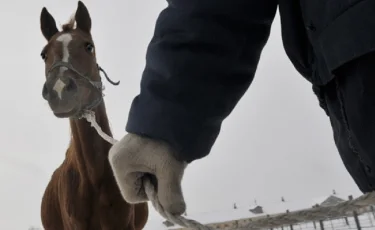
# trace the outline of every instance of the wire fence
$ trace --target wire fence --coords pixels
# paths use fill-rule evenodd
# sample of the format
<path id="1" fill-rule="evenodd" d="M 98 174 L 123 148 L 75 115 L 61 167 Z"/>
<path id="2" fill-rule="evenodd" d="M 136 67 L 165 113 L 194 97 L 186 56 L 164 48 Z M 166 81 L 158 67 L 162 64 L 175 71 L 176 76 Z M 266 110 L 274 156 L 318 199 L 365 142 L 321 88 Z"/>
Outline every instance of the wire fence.
<path id="1" fill-rule="evenodd" d="M 213 229 L 228 230 L 250 230 L 254 229 L 269 230 L 375 230 L 375 210 L 374 206 L 368 206 L 370 207 L 364 208 L 359 212 L 354 210 L 351 215 L 349 214 L 340 218 L 330 218 L 323 220 L 318 221 L 302 222 L 290 225 L 284 225 L 273 228 L 267 228 L 245 227 L 241 227 L 237 228 L 233 223 L 219 223 L 209 224 Z"/>
<path id="2" fill-rule="evenodd" d="M 260 230 L 350 230 L 366 230 L 375 229 L 375 192 L 373 192 L 354 199 L 350 195 L 348 201 L 340 202 L 333 204 L 318 206 L 320 205 L 315 205 L 314 207 L 290 212 L 288 210 L 284 213 L 277 213 L 270 215 L 262 215 L 257 217 L 241 219 L 223 222 L 205 224 L 212 229 L 223 230 L 251 230 L 255 229 Z M 187 230 L 191 228 L 173 228 L 176 230 Z"/>
<path id="3" fill-rule="evenodd" d="M 299 224 L 280 226 L 276 228 L 259 228 L 265 230 L 375 230 L 375 210 L 374 206 L 370 206 L 361 210 L 360 209 L 360 213 L 355 212 L 354 211 L 352 215 L 344 216 L 341 218 L 337 218 L 318 221 L 298 223 Z M 215 229 L 226 230 L 240 230 L 255 229 L 253 228 L 239 228 L 233 229 L 233 226 L 218 223 L 215 227 Z M 27 230 L 42 230 L 42 228 L 36 227 L 31 227 Z"/>
<path id="4" fill-rule="evenodd" d="M 356 230 L 375 229 L 375 217 L 374 206 L 370 206 L 362 210 L 362 213 L 358 214 L 357 212 L 353 212 L 353 216 L 344 216 L 341 218 L 337 218 L 325 220 L 301 223 L 289 226 L 284 226 L 268 229 L 271 230 Z"/>

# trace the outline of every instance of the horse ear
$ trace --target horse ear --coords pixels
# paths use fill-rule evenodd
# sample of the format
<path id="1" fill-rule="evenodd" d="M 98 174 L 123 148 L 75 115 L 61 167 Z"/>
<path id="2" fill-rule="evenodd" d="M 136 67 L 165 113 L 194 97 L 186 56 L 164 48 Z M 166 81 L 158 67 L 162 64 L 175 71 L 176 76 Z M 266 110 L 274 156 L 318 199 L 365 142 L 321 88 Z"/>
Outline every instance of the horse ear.
<path id="1" fill-rule="evenodd" d="M 41 30 L 43 35 L 46 39 L 48 41 L 50 40 L 52 36 L 56 34 L 58 31 L 57 26 L 56 28 L 56 23 L 52 15 L 47 11 L 46 7 L 43 7 L 42 12 L 41 10 L 40 20 Z"/>
<path id="2" fill-rule="evenodd" d="M 77 28 L 78 28 L 85 32 L 90 33 L 91 29 L 91 18 L 87 8 L 86 7 L 83 3 L 82 1 L 78 1 L 78 7 L 76 12 L 75 17 Z"/>

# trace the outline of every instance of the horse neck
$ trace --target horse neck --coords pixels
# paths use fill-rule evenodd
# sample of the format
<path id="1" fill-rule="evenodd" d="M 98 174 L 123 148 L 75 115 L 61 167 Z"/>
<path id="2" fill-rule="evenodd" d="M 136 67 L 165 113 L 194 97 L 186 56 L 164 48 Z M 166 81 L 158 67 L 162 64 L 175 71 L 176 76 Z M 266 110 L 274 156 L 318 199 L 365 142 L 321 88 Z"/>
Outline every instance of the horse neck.
<path id="1" fill-rule="evenodd" d="M 70 124 L 72 133 L 70 147 L 68 152 L 71 155 L 66 157 L 72 158 L 77 165 L 78 169 L 82 175 L 90 179 L 92 183 L 94 183 L 102 178 L 108 166 L 107 157 L 111 144 L 104 140 L 91 125 L 86 119 L 70 119 Z M 109 123 L 105 108 L 104 101 L 94 110 L 96 121 L 98 124 L 107 135 L 112 136 L 109 125 Z"/>

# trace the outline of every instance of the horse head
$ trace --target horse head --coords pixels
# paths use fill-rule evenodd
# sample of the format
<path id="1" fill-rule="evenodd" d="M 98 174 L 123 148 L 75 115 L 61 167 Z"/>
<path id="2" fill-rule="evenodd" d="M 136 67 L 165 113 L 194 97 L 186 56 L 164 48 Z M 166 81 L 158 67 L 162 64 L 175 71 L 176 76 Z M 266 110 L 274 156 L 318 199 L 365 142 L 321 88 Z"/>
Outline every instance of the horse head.
<path id="1" fill-rule="evenodd" d="M 41 57 L 45 63 L 45 74 L 46 80 L 43 86 L 42 95 L 49 105 L 55 116 L 60 118 L 75 117 L 80 117 L 85 111 L 94 109 L 102 102 L 103 98 L 102 92 L 103 88 L 100 73 L 101 69 L 109 81 L 114 84 L 107 76 L 97 63 L 94 43 L 91 33 L 91 17 L 85 5 L 80 0 L 75 14 L 67 24 L 63 25 L 61 32 L 57 29 L 55 20 L 45 7 L 42 9 L 40 17 L 41 31 L 47 42 L 41 53 Z"/>

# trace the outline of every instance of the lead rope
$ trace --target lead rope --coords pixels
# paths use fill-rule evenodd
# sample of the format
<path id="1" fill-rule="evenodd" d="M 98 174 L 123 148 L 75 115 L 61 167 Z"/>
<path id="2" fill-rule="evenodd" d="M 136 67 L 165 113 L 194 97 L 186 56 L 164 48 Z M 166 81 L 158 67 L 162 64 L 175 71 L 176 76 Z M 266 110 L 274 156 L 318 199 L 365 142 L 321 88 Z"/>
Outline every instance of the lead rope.
<path id="1" fill-rule="evenodd" d="M 268 229 L 285 225 L 289 225 L 303 222 L 325 220 L 328 218 L 339 218 L 344 216 L 348 216 L 349 212 L 370 206 L 371 205 L 375 205 L 375 191 L 365 194 L 355 199 L 347 201 L 328 207 L 322 206 L 315 208 L 301 210 L 297 211 L 278 214 L 270 216 L 268 215 L 262 218 L 257 218 L 251 219 L 247 222 L 242 224 L 235 229 L 259 229 L 261 228 Z M 149 199 L 157 212 L 166 219 L 183 227 L 199 230 L 211 230 L 213 229 L 196 221 L 179 216 L 173 215 L 165 211 L 159 202 L 155 188 L 150 180 L 145 178 L 143 182 L 148 199 Z M 81 117 L 86 119 L 102 138 L 113 145 L 118 141 L 104 133 L 96 121 L 94 112 L 88 111 Z"/>
<path id="2" fill-rule="evenodd" d="M 173 215 L 164 210 L 159 200 L 154 186 L 148 178 L 144 178 L 143 183 L 145 188 L 145 192 L 148 198 L 151 202 L 157 212 L 166 219 L 170 221 L 183 227 L 199 230 L 210 230 L 213 229 L 200 223 L 194 220 L 185 218 L 183 216 Z M 93 111 L 86 111 L 82 116 L 82 118 L 85 118 L 103 139 L 113 145 L 118 141 L 113 138 L 105 133 L 101 128 L 96 121 L 95 114 Z"/>

